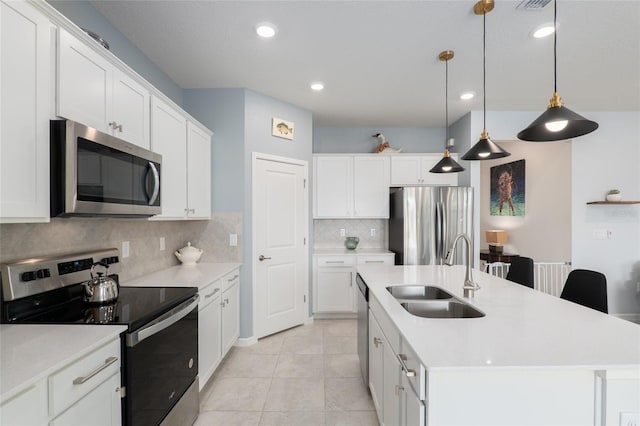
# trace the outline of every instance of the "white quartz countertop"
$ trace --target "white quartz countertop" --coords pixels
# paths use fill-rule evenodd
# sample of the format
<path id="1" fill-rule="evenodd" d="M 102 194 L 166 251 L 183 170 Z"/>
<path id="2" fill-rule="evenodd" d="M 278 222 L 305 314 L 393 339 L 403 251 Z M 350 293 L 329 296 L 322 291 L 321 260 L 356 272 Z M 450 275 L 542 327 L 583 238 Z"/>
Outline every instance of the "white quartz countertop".
<path id="1" fill-rule="evenodd" d="M 0 403 L 16 395 L 69 363 L 118 337 L 120 333 L 126 330 L 127 326 L 91 325 L 12 325 L 0 325 Z"/>
<path id="2" fill-rule="evenodd" d="M 198 263 L 195 265 L 188 266 L 180 265 L 160 270 L 156 272 L 121 283 L 122 286 L 153 287 L 197 287 L 201 289 L 235 269 L 240 267 L 241 263 Z"/>
<path id="3" fill-rule="evenodd" d="M 377 299 L 401 333 L 415 351 L 427 369 L 523 368 L 550 368 L 561 367 L 597 369 L 626 368 L 640 369 L 640 325 L 629 322 L 473 269 L 473 278 L 481 287 L 472 299 L 463 299 L 462 286 L 465 274 L 465 266 L 377 266 L 358 266 L 358 271 L 370 289 L 370 294 Z M 439 286 L 485 313 L 485 317 L 465 319 L 428 319 L 409 314 L 387 290 L 388 285 L 422 284 Z"/>
<path id="4" fill-rule="evenodd" d="M 317 248 L 313 250 L 313 255 L 376 255 L 395 254 L 387 249 L 381 248 L 362 248 L 351 250 L 347 249 L 344 247 L 338 247 L 336 248 Z"/>

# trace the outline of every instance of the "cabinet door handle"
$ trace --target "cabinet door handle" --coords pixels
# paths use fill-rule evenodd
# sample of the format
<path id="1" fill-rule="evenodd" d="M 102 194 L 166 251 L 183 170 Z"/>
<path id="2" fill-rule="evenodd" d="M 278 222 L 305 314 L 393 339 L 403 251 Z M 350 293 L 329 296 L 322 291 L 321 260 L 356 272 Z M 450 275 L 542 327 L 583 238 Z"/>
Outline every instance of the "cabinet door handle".
<path id="1" fill-rule="evenodd" d="M 407 356 L 404 354 L 399 354 L 398 356 L 402 369 L 407 377 L 415 377 L 416 374 L 414 370 L 409 370 L 405 362 L 407 360 Z"/>
<path id="2" fill-rule="evenodd" d="M 365 263 L 384 263 L 384 260 L 366 260 Z"/>
<path id="3" fill-rule="evenodd" d="M 236 275 L 235 275 L 231 278 L 228 279 L 228 282 L 231 282 L 240 277 L 239 276 L 237 273 Z"/>
<path id="4" fill-rule="evenodd" d="M 79 377 L 73 380 L 73 385 L 78 385 L 82 384 L 86 382 L 111 365 L 118 361 L 118 357 L 110 357 L 105 360 L 104 364 L 95 369 L 85 376 Z"/>
<path id="5" fill-rule="evenodd" d="M 345 262 L 342 260 L 337 260 L 335 261 L 327 261 L 324 263 L 331 264 L 342 264 Z"/>
<path id="6" fill-rule="evenodd" d="M 219 287 L 218 289 L 217 287 L 213 292 L 207 295 L 205 295 L 205 299 L 207 299 L 211 297 L 220 291 Z"/>
<path id="7" fill-rule="evenodd" d="M 382 344 L 382 340 L 380 338 L 374 337 L 373 340 L 373 342 L 376 348 L 381 344 Z"/>

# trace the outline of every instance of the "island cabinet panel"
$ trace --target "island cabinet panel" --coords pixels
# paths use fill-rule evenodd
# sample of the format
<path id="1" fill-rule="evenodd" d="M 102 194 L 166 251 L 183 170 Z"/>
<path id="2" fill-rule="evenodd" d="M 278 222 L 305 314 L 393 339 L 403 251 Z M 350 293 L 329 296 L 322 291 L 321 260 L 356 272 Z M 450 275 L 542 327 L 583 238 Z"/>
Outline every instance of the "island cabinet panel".
<path id="1" fill-rule="evenodd" d="M 0 405 L 0 425 L 24 426 L 41 425 L 46 424 L 48 419 L 47 406 L 47 386 L 45 378 L 34 385 L 28 388 L 21 393 L 6 401 Z"/>
<path id="2" fill-rule="evenodd" d="M 511 369 L 428 372 L 428 425 L 454 425 L 467 424 L 492 426 L 521 424 L 534 425 L 585 425 L 594 424 L 595 376 L 594 371 L 587 370 L 543 369 L 537 368 L 528 370 L 523 367 Z M 460 409 L 462 401 L 465 409 Z"/>

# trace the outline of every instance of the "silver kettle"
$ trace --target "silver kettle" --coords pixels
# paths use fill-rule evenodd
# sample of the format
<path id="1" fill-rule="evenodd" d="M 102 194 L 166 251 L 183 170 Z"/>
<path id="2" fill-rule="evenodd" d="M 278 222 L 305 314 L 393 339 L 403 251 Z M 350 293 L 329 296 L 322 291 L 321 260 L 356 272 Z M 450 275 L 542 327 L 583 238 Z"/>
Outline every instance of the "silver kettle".
<path id="1" fill-rule="evenodd" d="M 116 281 L 107 275 L 108 269 L 108 264 L 101 262 L 97 262 L 92 265 L 91 272 L 91 280 L 85 282 L 84 285 L 85 292 L 84 297 L 84 302 L 100 304 L 111 302 L 117 299 L 118 295 L 118 285 Z M 95 277 L 94 274 L 94 270 L 97 266 L 101 266 L 105 268 L 105 272 L 97 272 Z"/>

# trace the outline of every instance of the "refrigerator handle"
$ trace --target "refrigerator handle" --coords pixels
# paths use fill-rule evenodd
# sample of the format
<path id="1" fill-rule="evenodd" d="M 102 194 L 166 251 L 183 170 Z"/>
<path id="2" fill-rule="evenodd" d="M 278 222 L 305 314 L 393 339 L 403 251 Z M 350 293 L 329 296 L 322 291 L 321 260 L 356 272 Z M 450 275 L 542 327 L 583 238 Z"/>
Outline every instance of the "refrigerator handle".
<path id="1" fill-rule="evenodd" d="M 447 242 L 446 237 L 447 239 L 447 221 L 445 215 L 445 206 L 443 202 L 440 202 L 440 234 L 441 254 L 441 258 L 444 258 L 446 256 L 448 247 L 446 247 Z"/>
<path id="2" fill-rule="evenodd" d="M 442 240 L 442 219 L 441 206 L 440 202 L 436 202 L 436 254 L 438 261 L 442 260 L 443 256 L 443 247 L 444 243 Z"/>

